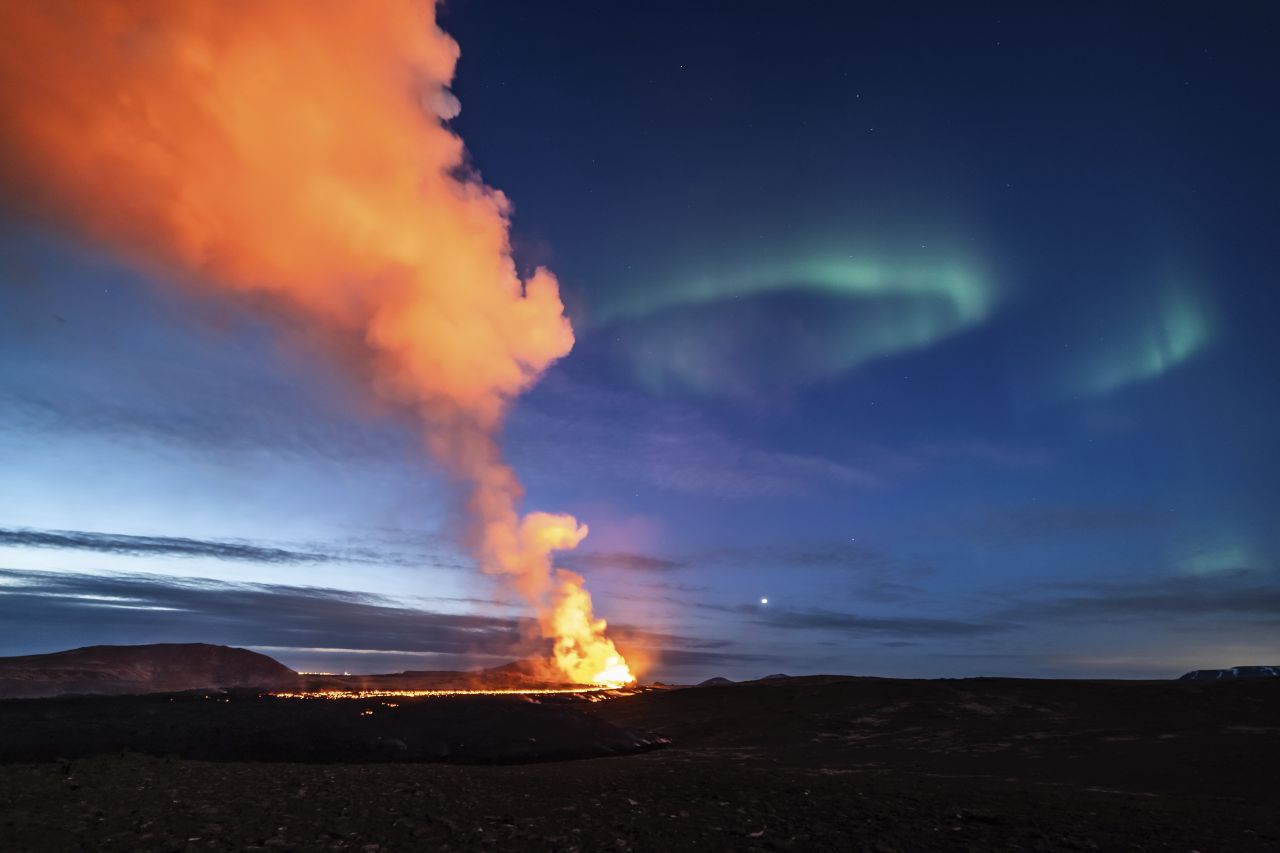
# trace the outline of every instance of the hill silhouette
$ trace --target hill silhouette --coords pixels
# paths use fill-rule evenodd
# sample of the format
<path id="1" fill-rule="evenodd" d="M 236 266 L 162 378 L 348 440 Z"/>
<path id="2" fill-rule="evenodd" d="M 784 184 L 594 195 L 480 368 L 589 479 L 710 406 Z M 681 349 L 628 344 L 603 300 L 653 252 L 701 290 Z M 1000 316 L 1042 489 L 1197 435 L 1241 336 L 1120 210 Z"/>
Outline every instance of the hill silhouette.
<path id="1" fill-rule="evenodd" d="M 0 658 L 0 698 L 40 698 L 73 695 L 117 695 L 180 691 L 209 688 L 276 687 L 297 684 L 298 674 L 268 656 L 245 649 L 200 643 L 185 644 L 99 645 L 46 654 Z"/>

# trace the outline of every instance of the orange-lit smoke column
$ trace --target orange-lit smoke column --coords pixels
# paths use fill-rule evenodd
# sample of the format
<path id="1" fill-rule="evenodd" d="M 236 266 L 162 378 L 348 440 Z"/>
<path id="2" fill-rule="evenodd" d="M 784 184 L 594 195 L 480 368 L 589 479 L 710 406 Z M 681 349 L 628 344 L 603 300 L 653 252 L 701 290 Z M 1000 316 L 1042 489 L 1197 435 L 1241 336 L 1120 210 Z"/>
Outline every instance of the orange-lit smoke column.
<path id="1" fill-rule="evenodd" d="M 456 43 L 436 25 L 434 4 L 394 0 L 370 4 L 321 0 L 95 0 L 0 0 L 0 170 L 7 193 L 162 274 L 156 277 L 252 296 L 346 358 L 354 351 L 379 394 L 420 413 L 428 446 L 465 489 L 475 526 L 470 543 L 484 570 L 502 575 L 530 601 L 565 673 L 576 682 L 627 681 L 631 676 L 596 619 L 579 576 L 552 568 L 551 551 L 576 546 L 587 530 L 569 515 L 519 514 L 522 489 L 494 438 L 510 403 L 574 344 L 553 274 L 541 268 L 522 281 L 510 256 L 507 198 L 469 173 L 462 141 L 444 124 L 459 108 L 448 89 L 459 53 Z"/>

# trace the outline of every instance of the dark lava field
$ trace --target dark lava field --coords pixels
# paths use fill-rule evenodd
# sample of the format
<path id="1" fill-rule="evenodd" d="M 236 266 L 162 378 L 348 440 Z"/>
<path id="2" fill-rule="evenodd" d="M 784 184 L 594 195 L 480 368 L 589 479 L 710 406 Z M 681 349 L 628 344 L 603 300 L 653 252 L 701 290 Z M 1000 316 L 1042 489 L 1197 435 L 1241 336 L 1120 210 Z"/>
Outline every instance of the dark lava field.
<path id="1" fill-rule="evenodd" d="M 0 701 L 0 851 L 92 850 L 577 850 L 851 850 L 855 851 L 1014 850 L 1280 851 L 1280 679 L 1227 683 L 1050 681 L 983 679 L 921 681 L 808 676 L 705 688 L 651 690 L 594 703 L 575 697 L 284 700 L 241 691 L 136 697 L 68 698 Z"/>

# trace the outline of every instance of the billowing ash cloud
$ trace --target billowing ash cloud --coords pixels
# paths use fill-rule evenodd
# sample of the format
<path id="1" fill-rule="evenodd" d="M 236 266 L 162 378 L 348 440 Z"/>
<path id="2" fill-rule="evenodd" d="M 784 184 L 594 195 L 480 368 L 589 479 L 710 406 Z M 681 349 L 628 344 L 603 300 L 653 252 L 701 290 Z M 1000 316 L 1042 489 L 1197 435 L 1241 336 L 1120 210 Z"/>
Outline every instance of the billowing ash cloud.
<path id="1" fill-rule="evenodd" d="M 434 4 L 397 0 L 368 5 L 262 0 L 230 10 L 218 0 L 52 0 L 0 5 L 7 49 L 0 54 L 0 129 L 6 142 L 0 177 L 12 197 L 158 272 L 161 282 L 184 281 L 261 307 L 337 359 L 348 359 L 383 399 L 418 413 L 427 446 L 462 486 L 473 521 L 469 545 L 484 570 L 500 575 L 530 602 L 565 674 L 578 681 L 626 680 L 629 673 L 596 619 L 580 575 L 552 567 L 551 553 L 576 546 L 588 530 L 570 516 L 519 512 L 522 488 L 494 440 L 510 403 L 574 345 L 554 276 L 543 268 L 522 279 L 511 260 L 508 199 L 471 172 L 462 142 L 444 123 L 460 108 L 448 90 L 460 49 L 436 24 Z"/>

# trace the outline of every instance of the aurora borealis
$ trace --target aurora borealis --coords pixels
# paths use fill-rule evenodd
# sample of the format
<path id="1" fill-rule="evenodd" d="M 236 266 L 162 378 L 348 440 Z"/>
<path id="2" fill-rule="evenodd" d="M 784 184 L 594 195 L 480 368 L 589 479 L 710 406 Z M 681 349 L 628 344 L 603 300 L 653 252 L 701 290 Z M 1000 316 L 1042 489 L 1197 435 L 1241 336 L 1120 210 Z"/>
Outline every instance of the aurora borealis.
<path id="1" fill-rule="evenodd" d="M 565 564 L 586 576 L 601 612 L 650 679 L 834 671 L 882 675 L 1064 675 L 1165 677 L 1189 669 L 1265 662 L 1280 640 L 1280 399 L 1274 152 L 1280 142 L 1272 12 L 1257 6 L 1220 16 L 1194 6 L 1031 8 L 1016 4 L 855 9 L 843 4 L 651 4 L 628 10 L 513 2 L 450 2 L 440 23 L 460 44 L 454 127 L 470 150 L 469 166 L 513 203 L 512 249 L 520 275 L 554 268 L 577 344 L 511 412 L 502 440 L 532 509 L 564 509 L 590 524 L 592 534 Z M 157 286 L 156 273 L 54 221 L 30 216 L 10 190 L 0 249 L 0 655 L 103 642 L 204 641 L 259 647 L 295 668 L 368 670 L 444 668 L 509 660 L 525 611 L 471 568 L 447 471 L 428 459 L 405 413 L 362 392 L 360 371 L 309 351 L 304 328 L 274 328 L 246 306 Z"/>
<path id="2" fill-rule="evenodd" d="M 752 393 L 803 384 L 840 375 L 870 361 L 923 349 L 986 320 L 996 299 L 988 282 L 962 267 L 880 262 L 852 252 L 842 257 L 816 252 L 793 259 L 766 257 L 756 261 L 724 258 L 706 265 L 722 271 L 692 275 L 665 288 L 659 283 L 635 302 L 603 307 L 600 319 L 606 324 L 613 319 L 627 343 L 621 348 L 637 379 L 649 390 L 660 392 L 669 387 L 701 394 Z M 776 307 L 785 302 L 792 321 L 779 323 Z M 789 353 L 784 361 L 773 357 L 779 350 Z"/>

